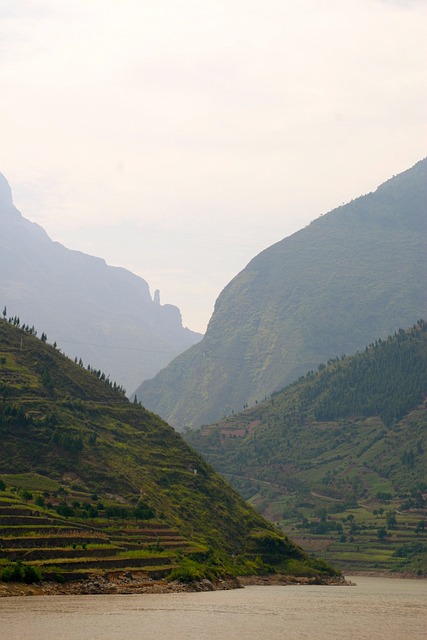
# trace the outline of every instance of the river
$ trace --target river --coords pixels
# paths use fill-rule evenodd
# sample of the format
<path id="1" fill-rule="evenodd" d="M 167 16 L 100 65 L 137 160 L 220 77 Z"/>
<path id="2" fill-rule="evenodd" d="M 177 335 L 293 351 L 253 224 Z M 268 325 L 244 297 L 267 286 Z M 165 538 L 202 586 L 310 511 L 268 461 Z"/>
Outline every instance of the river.
<path id="1" fill-rule="evenodd" d="M 13 597 L 0 599 L 0 638 L 6 640 L 225 640 L 353 640 L 424 640 L 427 636 L 427 581 L 363 577 L 351 577 L 356 586 L 254 586 L 239 590 L 196 593 L 125 595 L 47 596 Z"/>

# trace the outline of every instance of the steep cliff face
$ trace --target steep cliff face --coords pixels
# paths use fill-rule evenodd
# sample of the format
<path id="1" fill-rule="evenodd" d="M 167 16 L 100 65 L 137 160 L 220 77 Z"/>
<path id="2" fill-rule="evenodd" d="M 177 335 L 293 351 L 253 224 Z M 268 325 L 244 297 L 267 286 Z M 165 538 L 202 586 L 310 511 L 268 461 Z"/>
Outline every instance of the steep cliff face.
<path id="1" fill-rule="evenodd" d="M 78 357 L 105 372 L 131 392 L 143 379 L 153 376 L 175 356 L 199 340 L 201 336 L 183 327 L 179 309 L 170 305 L 161 305 L 159 300 L 153 301 L 146 281 L 124 269 L 108 266 L 104 260 L 76 251 L 69 250 L 57 242 L 53 242 L 40 226 L 25 219 L 13 204 L 11 190 L 5 178 L 0 173 L 0 219 L 2 230 L 0 238 L 0 303 L 6 306 L 9 314 L 20 316 L 21 321 L 35 325 L 38 330 L 48 334 L 49 341 L 56 341 L 67 354 Z"/>
<path id="2" fill-rule="evenodd" d="M 204 340 L 178 357 L 152 380 L 144 382 L 137 391 L 138 398 L 150 409 L 158 413 L 179 429 L 207 424 L 258 401 L 330 358 L 352 353 L 379 337 L 385 337 L 402 326 L 409 326 L 427 314 L 425 287 L 427 275 L 427 159 L 381 185 L 375 192 L 359 198 L 317 219 L 307 227 L 260 253 L 227 286 L 219 296 Z"/>
<path id="3" fill-rule="evenodd" d="M 0 172 L 0 203 L 3 208 L 13 208 L 12 194 L 10 186 L 7 181 L 5 177 Z"/>

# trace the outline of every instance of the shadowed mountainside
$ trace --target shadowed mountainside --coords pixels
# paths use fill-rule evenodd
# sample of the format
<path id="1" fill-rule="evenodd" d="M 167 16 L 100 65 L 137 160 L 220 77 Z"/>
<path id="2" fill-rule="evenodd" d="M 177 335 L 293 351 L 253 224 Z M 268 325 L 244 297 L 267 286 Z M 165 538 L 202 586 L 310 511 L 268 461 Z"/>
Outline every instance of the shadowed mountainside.
<path id="1" fill-rule="evenodd" d="M 423 160 L 407 171 L 389 180 L 373 192 L 318 218 L 307 227 L 260 253 L 229 284 L 220 295 L 204 338 L 174 360 L 152 380 L 145 381 L 135 392 L 143 404 L 163 417 L 178 430 L 209 423 L 264 398 L 319 364 L 337 355 L 352 353 L 379 337 L 384 338 L 402 326 L 409 326 L 427 314 L 425 283 L 427 279 L 427 160 Z"/>
<path id="2" fill-rule="evenodd" d="M 29 319 L 53 341 L 57 341 L 68 355 L 80 357 L 87 363 L 103 370 L 130 392 L 144 379 L 152 377 L 174 357 L 200 339 L 201 335 L 183 327 L 180 311 L 177 307 L 153 301 L 146 281 L 125 269 L 108 266 L 104 260 L 71 250 L 52 240 L 40 226 L 25 219 L 13 205 L 11 190 L 5 178 L 0 173 L 0 221 L 1 225 L 0 246 L 0 299 L 2 307 L 6 306 L 10 315 Z"/>

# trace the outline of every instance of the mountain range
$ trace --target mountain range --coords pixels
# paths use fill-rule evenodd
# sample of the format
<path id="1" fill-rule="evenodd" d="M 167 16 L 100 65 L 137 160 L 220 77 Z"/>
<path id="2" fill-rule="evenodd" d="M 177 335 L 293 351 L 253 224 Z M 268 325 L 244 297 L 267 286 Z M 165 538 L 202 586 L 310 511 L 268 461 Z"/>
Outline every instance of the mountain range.
<path id="1" fill-rule="evenodd" d="M 374 192 L 356 199 L 318 218 L 305 228 L 261 252 L 227 285 L 218 298 L 206 333 L 202 340 L 177 357 L 151 380 L 145 380 L 135 393 L 146 407 L 160 415 L 177 429 L 196 428 L 254 404 L 331 358 L 356 352 L 377 338 L 384 338 L 401 327 L 409 326 L 427 314 L 425 283 L 427 279 L 427 158 L 386 182 Z"/>
<path id="2" fill-rule="evenodd" d="M 43 228 L 23 217 L 13 204 L 11 189 L 4 176 L 0 173 L 0 304 L 7 309 L 8 315 L 15 316 L 32 323 L 60 345 L 64 352 L 102 370 L 131 392 L 145 379 L 153 376 L 175 356 L 199 340 L 201 335 L 183 327 L 179 309 L 173 305 L 161 304 L 158 292 L 152 298 L 147 282 L 125 269 L 109 266 L 102 259 L 69 249 L 51 240 Z"/>

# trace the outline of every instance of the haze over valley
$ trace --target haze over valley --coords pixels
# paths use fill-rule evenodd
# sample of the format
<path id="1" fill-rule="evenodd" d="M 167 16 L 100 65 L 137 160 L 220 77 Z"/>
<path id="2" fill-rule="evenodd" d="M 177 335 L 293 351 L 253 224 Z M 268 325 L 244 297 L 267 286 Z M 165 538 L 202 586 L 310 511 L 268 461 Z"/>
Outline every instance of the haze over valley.
<path id="1" fill-rule="evenodd" d="M 176 355 L 199 340 L 202 336 L 183 327 L 180 311 L 175 305 L 161 304 L 159 291 L 152 296 L 147 282 L 125 269 L 108 266 L 103 259 L 93 257 L 78 251 L 72 251 L 53 241 L 40 226 L 27 220 L 13 205 L 11 189 L 4 176 L 0 173 L 0 221 L 2 232 L 0 239 L 0 298 L 9 313 L 29 321 L 48 335 L 50 341 L 58 343 L 65 353 L 101 370 L 131 393 L 143 379 L 152 377 Z"/>
<path id="2" fill-rule="evenodd" d="M 413 167 L 387 181 L 372 193 L 358 198 L 318 218 L 307 227 L 268 248 L 257 256 L 230 282 L 217 299 L 214 312 L 203 340 L 178 357 L 152 380 L 144 382 L 136 392 L 138 397 L 147 407 L 161 415 L 178 429 L 199 427 L 261 400 L 330 358 L 352 353 L 376 339 L 385 337 L 402 327 L 406 328 L 427 315 L 426 279 L 427 275 L 426 227 L 427 179 L 427 160 L 422 160 Z"/>

